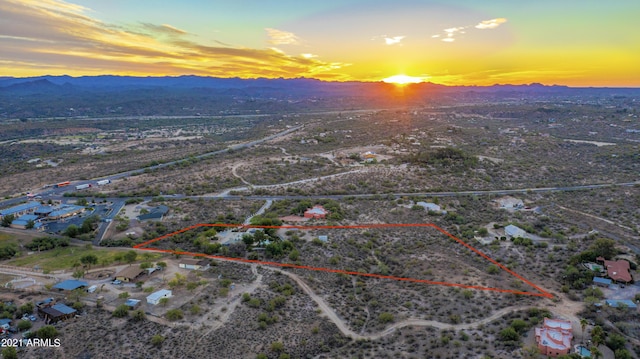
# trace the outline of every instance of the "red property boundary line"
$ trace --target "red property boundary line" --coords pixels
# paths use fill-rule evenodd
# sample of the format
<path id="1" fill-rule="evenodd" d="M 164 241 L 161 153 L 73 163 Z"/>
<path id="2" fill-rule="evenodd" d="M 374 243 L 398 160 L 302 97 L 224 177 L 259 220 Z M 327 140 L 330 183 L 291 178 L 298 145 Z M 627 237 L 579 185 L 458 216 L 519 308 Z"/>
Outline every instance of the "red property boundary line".
<path id="1" fill-rule="evenodd" d="M 157 252 L 225 260 L 247 263 L 252 263 L 270 266 L 301 269 L 367 277 L 428 284 L 479 290 L 549 298 L 554 296 L 472 246 L 436 225 L 431 223 L 400 224 L 371 224 L 335 226 L 326 225 L 306 226 L 289 225 L 275 226 L 270 226 L 227 224 L 206 224 L 202 223 L 190 226 L 174 232 L 155 238 L 134 246 L 135 249 Z M 537 290 L 539 292 L 524 291 L 445 282 L 377 274 L 356 272 L 330 268 L 291 264 L 247 259 L 213 255 L 209 255 L 202 253 L 179 251 L 149 247 L 148 245 L 184 232 L 201 227 L 219 227 L 293 229 L 358 229 L 381 228 L 416 227 L 430 227 L 440 232 L 515 277 Z"/>

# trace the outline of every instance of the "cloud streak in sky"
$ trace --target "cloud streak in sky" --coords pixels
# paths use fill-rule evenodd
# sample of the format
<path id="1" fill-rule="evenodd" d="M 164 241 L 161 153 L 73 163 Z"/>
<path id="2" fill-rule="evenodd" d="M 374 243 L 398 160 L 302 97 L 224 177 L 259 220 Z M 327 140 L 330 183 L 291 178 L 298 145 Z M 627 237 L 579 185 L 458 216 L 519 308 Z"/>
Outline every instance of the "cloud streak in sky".
<path id="1" fill-rule="evenodd" d="M 406 37 L 404 36 L 396 36 L 392 37 L 385 37 L 385 41 L 386 45 L 393 45 L 398 44 Z"/>
<path id="2" fill-rule="evenodd" d="M 487 20 L 482 21 L 475 26 L 476 29 L 482 29 L 480 30 L 489 29 L 494 29 L 506 22 L 507 22 L 507 18 L 497 18 L 493 19 Z"/>
<path id="3" fill-rule="evenodd" d="M 286 77 L 315 76 L 341 68 L 347 64 L 323 61 L 315 57 L 302 55 L 292 56 L 277 49 L 265 48 L 261 49 L 233 46 L 211 39 L 215 46 L 210 46 L 193 40 L 193 36 L 186 31 L 167 24 L 143 23 L 120 25 L 106 23 L 89 16 L 89 9 L 57 0 L 0 0 L 0 11 L 3 15 L 3 20 L 0 24 L 0 72 L 9 75 L 18 71 L 26 75 L 40 73 L 83 75 L 105 73 L 116 73 L 134 75 L 168 75 L 193 74 L 226 77 Z M 267 29 L 272 45 L 299 44 L 299 39 L 292 33 L 274 29 Z M 338 80 L 339 74 L 325 75 Z"/>
<path id="4" fill-rule="evenodd" d="M 280 30 L 272 28 L 266 28 L 267 34 L 270 38 L 269 43 L 276 45 L 298 45 L 300 42 L 298 37 L 294 33 Z"/>
<path id="5" fill-rule="evenodd" d="M 444 29 L 442 34 L 437 34 L 430 36 L 433 38 L 438 38 L 444 42 L 455 42 L 457 34 L 465 34 L 467 29 L 473 28 L 481 30 L 490 29 L 494 29 L 506 22 L 507 22 L 507 18 L 494 18 L 496 19 L 485 20 L 481 22 L 474 26 L 469 25 L 465 26 L 455 27 Z"/>

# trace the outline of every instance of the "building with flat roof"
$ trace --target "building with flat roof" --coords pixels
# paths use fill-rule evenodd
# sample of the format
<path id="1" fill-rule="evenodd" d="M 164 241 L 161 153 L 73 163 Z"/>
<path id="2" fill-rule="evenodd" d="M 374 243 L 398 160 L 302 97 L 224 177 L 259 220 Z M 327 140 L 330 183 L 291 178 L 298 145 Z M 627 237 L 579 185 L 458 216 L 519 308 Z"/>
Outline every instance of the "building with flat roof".
<path id="1" fill-rule="evenodd" d="M 612 280 L 607 278 L 598 277 L 594 277 L 593 279 L 593 283 L 596 285 L 604 287 L 608 287 L 612 284 Z"/>
<path id="2" fill-rule="evenodd" d="M 180 260 L 179 265 L 180 268 L 194 270 L 205 270 L 209 268 L 210 264 L 208 260 L 200 258 L 186 258 Z"/>
<path id="3" fill-rule="evenodd" d="M 541 354 L 552 357 L 556 357 L 560 355 L 565 355 L 569 353 L 571 349 L 571 341 L 573 337 L 572 332 L 572 326 L 570 321 L 555 319 L 545 318 L 542 328 L 535 328 L 535 337 L 538 348 Z"/>
<path id="4" fill-rule="evenodd" d="M 88 283 L 83 281 L 75 280 L 66 280 L 61 282 L 60 282 L 53 286 L 54 289 L 69 291 L 72 291 L 79 288 L 87 287 Z"/>
<path id="5" fill-rule="evenodd" d="M 14 219 L 10 225 L 11 228 L 22 229 L 27 229 L 27 226 L 28 228 L 30 222 L 33 222 L 33 229 L 37 229 L 42 227 L 42 223 L 38 222 L 39 218 L 37 215 L 30 214 L 26 214 Z"/>
<path id="6" fill-rule="evenodd" d="M 58 207 L 48 215 L 48 219 L 56 220 L 72 216 L 83 212 L 85 208 L 81 206 L 71 205 L 63 205 Z"/>
<path id="7" fill-rule="evenodd" d="M 158 291 L 157 291 L 146 297 L 147 303 L 150 304 L 155 305 L 159 304 L 161 299 L 164 298 L 171 298 L 172 296 L 172 290 L 163 289 Z"/>
<path id="8" fill-rule="evenodd" d="M 637 308 L 637 304 L 631 300 L 608 299 L 604 301 L 608 306 L 616 308 L 620 307 L 624 307 L 628 308 L 635 309 Z"/>
<path id="9" fill-rule="evenodd" d="M 41 206 L 39 202 L 30 202 L 11 207 L 0 210 L 0 220 L 6 216 L 12 215 L 16 217 L 34 212 L 37 208 Z"/>
<path id="10" fill-rule="evenodd" d="M 527 238 L 527 232 L 520 228 L 514 225 L 509 224 L 511 225 L 506 226 L 505 229 L 505 234 L 509 239 L 512 238 Z"/>

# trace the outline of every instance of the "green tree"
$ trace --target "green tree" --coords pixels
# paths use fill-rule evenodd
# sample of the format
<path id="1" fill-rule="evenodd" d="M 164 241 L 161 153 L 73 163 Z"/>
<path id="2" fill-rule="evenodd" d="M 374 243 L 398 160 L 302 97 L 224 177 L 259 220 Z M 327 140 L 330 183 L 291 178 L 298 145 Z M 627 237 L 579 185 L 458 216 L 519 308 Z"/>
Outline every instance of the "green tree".
<path id="1" fill-rule="evenodd" d="M 582 341 L 584 344 L 584 339 L 585 329 L 588 324 L 588 322 L 585 318 L 581 318 L 580 320 L 580 324 L 582 332 Z"/>
<path id="2" fill-rule="evenodd" d="M 632 359 L 632 356 L 630 352 L 626 349 L 617 349 L 616 351 L 615 349 L 614 355 L 615 359 Z"/>
<path id="3" fill-rule="evenodd" d="M 25 331 L 31 329 L 32 325 L 32 324 L 30 321 L 26 320 L 20 320 L 17 325 L 18 330 L 21 331 Z"/>
<path id="4" fill-rule="evenodd" d="M 299 253 L 298 250 L 294 249 L 294 250 L 290 252 L 289 257 L 290 260 L 293 261 L 297 261 L 299 257 Z"/>
<path id="5" fill-rule="evenodd" d="M 50 325 L 45 325 L 37 330 L 36 334 L 38 338 L 45 339 L 53 339 L 58 335 L 58 331 L 57 330 L 54 326 Z"/>
<path id="6" fill-rule="evenodd" d="M 137 258 L 137 252 L 133 250 L 129 250 L 131 251 L 127 251 L 123 256 L 124 261 L 130 264 L 134 262 Z"/>
<path id="7" fill-rule="evenodd" d="M 520 319 L 514 319 L 511 324 L 511 328 L 512 326 L 518 333 L 522 333 L 526 330 L 527 326 L 527 324 L 524 320 Z"/>
<path id="8" fill-rule="evenodd" d="M 1 352 L 2 354 L 2 358 L 5 359 L 16 359 L 18 358 L 17 351 L 15 347 L 7 346 L 8 347 L 4 347 Z"/>
<path id="9" fill-rule="evenodd" d="M 595 347 L 599 346 L 599 345 L 604 343 L 605 335 L 604 331 L 601 326 L 596 325 L 591 331 L 591 339 Z"/>
<path id="10" fill-rule="evenodd" d="M 165 298 L 160 298 L 159 300 L 159 304 L 164 307 L 168 306 L 169 298 L 163 297 Z"/>
<path id="11" fill-rule="evenodd" d="M 151 337 L 151 344 L 154 346 L 159 347 L 161 346 L 165 339 L 164 337 L 158 334 L 155 335 Z"/>
<path id="12" fill-rule="evenodd" d="M 123 304 L 122 304 L 117 307 L 116 308 L 112 314 L 114 317 L 119 318 L 127 317 L 128 315 L 129 308 L 127 305 Z"/>
<path id="13" fill-rule="evenodd" d="M 615 248 L 615 242 L 613 239 L 603 238 L 597 238 L 594 242 L 589 248 L 598 256 L 602 256 L 606 259 L 610 259 L 615 256 L 619 252 Z"/>
<path id="14" fill-rule="evenodd" d="M 182 319 L 184 315 L 183 314 L 182 310 L 178 309 L 172 309 L 168 311 L 167 311 L 165 315 L 166 318 L 171 321 L 174 321 Z"/>
<path id="15" fill-rule="evenodd" d="M 78 226 L 72 224 L 68 226 L 65 231 L 64 234 L 69 237 L 75 238 L 79 233 L 80 232 Z"/>
<path id="16" fill-rule="evenodd" d="M 490 274 L 495 275 L 493 274 L 498 274 L 500 270 L 499 269 L 496 265 L 489 265 L 487 268 L 487 272 Z"/>
<path id="17" fill-rule="evenodd" d="M 602 357 L 602 352 L 599 351 L 598 347 L 594 345 L 590 349 L 591 354 L 593 359 L 598 359 Z"/>
<path id="18" fill-rule="evenodd" d="M 612 333 L 607 336 L 606 341 L 606 345 L 614 351 L 625 348 L 626 340 L 622 335 L 614 333 Z"/>
<path id="19" fill-rule="evenodd" d="M 4 227 L 9 227 L 15 218 L 16 217 L 12 214 L 4 216 L 3 216 L 1 224 Z"/>
<path id="20" fill-rule="evenodd" d="M 85 273 L 86 272 L 82 269 L 77 269 L 79 270 L 74 271 L 73 275 L 72 273 L 73 278 L 79 279 L 84 277 Z"/>
<path id="21" fill-rule="evenodd" d="M 88 254 L 80 258 L 81 263 L 88 267 L 89 268 L 92 266 L 90 265 L 94 265 L 98 263 L 98 257 L 94 254 Z"/>
<path id="22" fill-rule="evenodd" d="M 276 341 L 277 342 L 272 342 L 270 347 L 271 351 L 278 352 L 282 352 L 284 349 L 284 345 L 282 342 Z"/>
<path id="23" fill-rule="evenodd" d="M 25 229 L 33 229 L 35 226 L 35 221 L 33 220 L 28 220 L 25 226 Z"/>
<path id="24" fill-rule="evenodd" d="M 500 340 L 505 341 L 518 341 L 519 339 L 519 335 L 517 331 L 512 327 L 510 326 L 500 331 L 498 336 Z"/>
<path id="25" fill-rule="evenodd" d="M 21 306 L 20 307 L 19 309 L 22 314 L 26 313 L 30 314 L 33 313 L 34 309 L 34 304 L 31 302 L 27 302 Z"/>
<path id="26" fill-rule="evenodd" d="M 146 317 L 146 315 L 144 311 L 142 310 L 134 310 L 132 314 L 132 320 L 137 321 L 141 321 L 145 319 Z"/>
<path id="27" fill-rule="evenodd" d="M 383 324 L 394 321 L 394 315 L 388 312 L 382 312 L 378 317 L 378 321 Z"/>

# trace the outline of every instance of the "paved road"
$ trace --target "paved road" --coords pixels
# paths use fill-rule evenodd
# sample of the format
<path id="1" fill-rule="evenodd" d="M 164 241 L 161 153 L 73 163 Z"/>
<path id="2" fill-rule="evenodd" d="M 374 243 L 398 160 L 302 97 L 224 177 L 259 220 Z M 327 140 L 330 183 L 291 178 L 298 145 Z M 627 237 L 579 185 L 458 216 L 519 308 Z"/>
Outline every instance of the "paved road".
<path id="1" fill-rule="evenodd" d="M 425 192 L 405 193 L 407 192 L 385 193 L 350 194 L 332 195 L 232 195 L 228 194 L 231 190 L 226 190 L 220 195 L 189 196 L 192 198 L 220 198 L 234 200 L 243 199 L 264 200 L 307 199 L 309 198 L 314 199 L 318 198 L 327 199 L 362 198 L 370 198 L 391 196 L 396 198 L 416 196 L 421 197 L 440 197 L 500 195 L 553 192 L 574 191 L 618 187 L 630 187 L 640 185 L 640 181 L 634 182 L 627 182 L 608 184 L 601 184 L 570 186 L 556 187 L 532 188 L 511 189 L 489 190 L 461 191 Z M 238 187 L 239 190 L 247 187 Z M 309 178 L 307 181 L 314 180 Z M 269 185 L 273 187 L 278 185 Z"/>
<path id="2" fill-rule="evenodd" d="M 61 196 L 66 192 L 75 190 L 75 186 L 86 184 L 94 184 L 99 180 L 114 180 L 141 174 L 148 170 L 154 170 L 186 162 L 191 160 L 191 158 L 201 159 L 229 152 L 251 147 L 256 145 L 288 134 L 296 131 L 304 127 L 304 125 L 299 125 L 277 133 L 257 140 L 235 145 L 219 150 L 206 153 L 196 156 L 155 165 L 133 170 L 127 171 L 89 180 L 77 181 L 73 181 L 71 185 L 59 188 L 50 186 L 38 194 L 43 197 L 52 197 Z M 27 197 L 17 197 L 0 202 L 0 208 L 13 206 L 25 201 Z"/>

